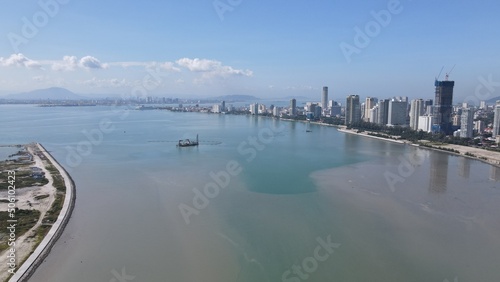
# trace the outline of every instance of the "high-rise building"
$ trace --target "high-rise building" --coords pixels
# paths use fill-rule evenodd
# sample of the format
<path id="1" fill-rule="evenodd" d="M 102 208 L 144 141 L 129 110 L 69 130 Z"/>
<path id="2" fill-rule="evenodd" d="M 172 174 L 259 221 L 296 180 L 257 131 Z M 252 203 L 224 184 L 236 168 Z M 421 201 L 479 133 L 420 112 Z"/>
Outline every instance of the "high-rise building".
<path id="1" fill-rule="evenodd" d="M 291 116 L 295 116 L 297 115 L 296 106 L 296 99 L 291 99 L 290 102 L 290 114 Z"/>
<path id="2" fill-rule="evenodd" d="M 388 120 L 389 102 L 391 100 L 385 99 L 381 100 L 380 100 L 378 104 L 379 106 L 379 114 L 378 118 L 377 123 L 382 125 L 386 125 L 388 124 Z"/>
<path id="3" fill-rule="evenodd" d="M 221 113 L 221 105 L 217 104 L 216 104 L 212 106 L 212 112 L 215 113 Z"/>
<path id="4" fill-rule="evenodd" d="M 432 115 L 424 115 L 419 117 L 418 128 L 418 130 L 421 130 L 428 133 L 432 132 L 432 127 L 434 123 L 434 119 Z"/>
<path id="5" fill-rule="evenodd" d="M 379 109 L 378 105 L 375 105 L 369 112 L 369 122 L 376 123 L 378 123 Z"/>
<path id="6" fill-rule="evenodd" d="M 494 109 L 494 121 L 493 126 L 492 137 L 494 138 L 498 135 L 500 135 L 500 100 L 498 101 L 497 101 L 495 106 Z"/>
<path id="7" fill-rule="evenodd" d="M 258 113 L 261 114 L 265 114 L 267 110 L 266 111 L 266 106 L 263 104 L 258 104 Z"/>
<path id="8" fill-rule="evenodd" d="M 328 88 L 329 87 L 325 86 L 323 88 L 322 94 L 321 105 L 322 109 L 326 110 L 328 107 Z"/>
<path id="9" fill-rule="evenodd" d="M 226 112 L 226 108 L 225 101 L 222 101 L 221 104 L 221 110 L 222 112 Z"/>
<path id="10" fill-rule="evenodd" d="M 462 109 L 460 109 L 459 113 L 453 115 L 452 118 L 452 125 L 455 127 L 460 127 L 461 123 L 461 117 Z"/>
<path id="11" fill-rule="evenodd" d="M 280 108 L 278 107 L 274 107 L 273 110 L 273 116 L 279 116 L 280 114 Z"/>
<path id="12" fill-rule="evenodd" d="M 441 81 L 435 80 L 435 101 L 434 110 L 435 122 L 440 126 L 440 131 L 446 134 L 452 134 L 452 119 L 451 121 L 452 107 L 453 93 L 454 81 Z"/>
<path id="13" fill-rule="evenodd" d="M 403 126 L 407 124 L 407 108 L 408 104 L 406 100 L 402 100 L 394 98 L 389 102 L 388 117 L 388 122 L 386 122 L 390 125 L 403 125 Z"/>
<path id="14" fill-rule="evenodd" d="M 485 126 L 485 122 L 481 120 L 476 120 L 478 121 L 474 121 L 474 129 L 478 134 L 482 134 L 484 130 Z"/>
<path id="15" fill-rule="evenodd" d="M 433 100 L 431 99 L 426 99 L 424 102 L 424 114 L 427 115 L 432 115 L 433 113 L 432 107 L 433 105 Z"/>
<path id="16" fill-rule="evenodd" d="M 329 102 L 332 102 L 330 108 L 330 116 L 334 117 L 336 116 L 340 116 L 341 114 L 341 106 L 337 103 L 332 100 Z"/>
<path id="17" fill-rule="evenodd" d="M 410 119 L 410 128 L 414 130 L 418 130 L 418 124 L 420 115 L 421 117 L 425 112 L 425 104 L 423 99 L 416 99 L 411 101 L 410 114 L 409 113 Z"/>
<path id="18" fill-rule="evenodd" d="M 482 109 L 486 109 L 486 101 L 480 101 L 480 107 L 478 108 Z"/>
<path id="19" fill-rule="evenodd" d="M 473 119 L 474 113 L 473 108 L 468 107 L 470 108 L 466 108 L 462 109 L 461 120 L 461 122 L 460 137 L 465 138 L 472 138 L 473 136 Z"/>
<path id="20" fill-rule="evenodd" d="M 259 108 L 259 104 L 257 103 L 253 103 L 255 104 L 251 104 L 250 107 L 250 111 L 252 115 L 258 115 Z"/>
<path id="21" fill-rule="evenodd" d="M 361 109 L 360 105 L 359 96 L 357 95 L 348 95 L 346 99 L 345 115 L 346 119 L 346 125 L 349 124 L 355 123 L 360 121 L 361 117 Z"/>
<path id="22" fill-rule="evenodd" d="M 335 105 L 338 104 L 333 100 L 329 100 L 328 103 L 328 108 L 330 108 Z"/>
<path id="23" fill-rule="evenodd" d="M 370 120 L 370 110 L 374 107 L 376 103 L 376 99 L 372 97 L 367 97 L 365 100 L 364 117 L 364 121 L 369 122 L 376 122 L 372 120 Z"/>
<path id="24" fill-rule="evenodd" d="M 322 115 L 322 107 L 320 105 L 316 105 L 314 111 L 314 116 L 316 119 L 320 119 Z"/>

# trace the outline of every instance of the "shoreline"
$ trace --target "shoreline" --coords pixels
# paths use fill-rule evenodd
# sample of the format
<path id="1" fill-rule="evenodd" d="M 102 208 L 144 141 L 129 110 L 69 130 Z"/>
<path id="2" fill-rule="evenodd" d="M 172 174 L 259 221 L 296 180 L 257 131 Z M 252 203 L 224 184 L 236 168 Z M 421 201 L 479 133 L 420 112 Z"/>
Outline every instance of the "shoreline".
<path id="1" fill-rule="evenodd" d="M 14 275 L 10 278 L 9 282 L 22 282 L 27 281 L 31 277 L 38 267 L 48 255 L 54 245 L 62 234 L 70 218 L 75 205 L 76 195 L 76 187 L 74 182 L 70 175 L 40 143 L 36 143 L 38 148 L 50 162 L 59 172 L 62 177 L 63 177 L 66 189 L 63 206 L 59 213 L 58 218 L 41 242 L 33 252 L 18 269 Z"/>
<path id="2" fill-rule="evenodd" d="M 377 139 L 379 140 L 391 142 L 396 143 L 403 145 L 409 145 L 420 148 L 425 149 L 437 151 L 450 154 L 456 156 L 463 157 L 483 162 L 484 163 L 496 167 L 500 167 L 500 153 L 485 150 L 476 148 L 458 145 L 450 144 L 443 144 L 436 148 L 435 145 L 429 144 L 428 146 L 424 146 L 407 141 L 396 140 L 360 133 L 350 130 L 344 128 L 340 126 L 336 128 L 339 132 Z M 459 152 L 452 152 L 442 148 L 457 150 Z M 469 151 L 474 151 L 474 156 L 466 155 L 466 153 L 472 153 Z M 492 159 L 490 155 L 496 155 L 499 159 Z M 480 153 L 480 156 L 476 155 Z"/>
<path id="3" fill-rule="evenodd" d="M 362 133 L 358 133 L 354 131 L 339 127 L 336 129 L 340 132 L 358 135 L 361 136 L 367 137 L 380 140 L 387 141 L 404 145 L 405 144 L 409 144 L 409 143 L 404 141 L 391 139 L 381 137 L 377 136 L 370 135 L 364 132 Z"/>

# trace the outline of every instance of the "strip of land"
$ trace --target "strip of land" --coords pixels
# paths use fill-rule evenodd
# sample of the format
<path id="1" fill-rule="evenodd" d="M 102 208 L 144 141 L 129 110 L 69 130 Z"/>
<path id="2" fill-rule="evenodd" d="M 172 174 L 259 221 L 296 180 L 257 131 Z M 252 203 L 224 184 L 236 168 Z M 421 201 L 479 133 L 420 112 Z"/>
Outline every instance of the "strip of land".
<path id="1" fill-rule="evenodd" d="M 49 253 L 53 245 L 61 234 L 69 219 L 75 200 L 75 186 L 69 175 L 55 159 L 47 152 L 43 146 L 38 144 L 25 145 L 25 150 L 17 161 L 0 162 L 0 175 L 6 179 L 6 170 L 15 171 L 16 175 L 16 217 L 20 218 L 18 227 L 28 225 L 29 229 L 25 230 L 16 229 L 17 236 L 15 248 L 16 262 L 16 270 L 14 275 L 8 271 L 7 256 L 9 249 L 2 250 L 0 254 L 0 281 L 15 281 L 27 281 L 37 267 Z M 0 190 L 0 197 L 4 202 L 7 198 L 7 190 Z M 0 213 L 7 214 L 7 205 L 2 205 Z M 7 236 L 0 236 L 0 243 L 7 239 Z M 31 217 L 22 217 L 27 213 Z M 32 183 L 31 178 L 38 180 Z M 37 222 L 30 224 L 29 220 Z M 26 177 L 26 172 L 31 173 Z M 7 181 L 2 178 L 0 181 Z"/>
<path id="2" fill-rule="evenodd" d="M 474 159 L 496 166 L 500 167 L 500 152 L 490 151 L 484 149 L 452 144 L 442 143 L 438 143 L 422 140 L 418 143 L 414 143 L 406 140 L 397 140 L 398 136 L 392 136 L 382 137 L 371 135 L 369 134 L 376 134 L 376 132 L 372 132 L 366 131 L 360 132 L 356 129 L 348 129 L 344 126 L 339 126 L 338 131 L 350 134 L 354 134 L 367 137 L 388 141 L 403 144 L 409 144 L 425 148 L 437 150 Z"/>

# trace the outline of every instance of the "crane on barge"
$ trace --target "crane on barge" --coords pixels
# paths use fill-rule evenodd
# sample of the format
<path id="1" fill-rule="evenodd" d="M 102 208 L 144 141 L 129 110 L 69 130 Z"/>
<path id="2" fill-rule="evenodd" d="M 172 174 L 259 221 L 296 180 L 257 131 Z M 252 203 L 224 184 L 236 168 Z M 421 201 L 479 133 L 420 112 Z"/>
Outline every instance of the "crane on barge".
<path id="1" fill-rule="evenodd" d="M 177 146 L 180 147 L 187 147 L 198 146 L 199 144 L 198 135 L 197 133 L 196 140 L 197 141 L 195 141 L 188 139 L 183 140 L 179 140 Z"/>

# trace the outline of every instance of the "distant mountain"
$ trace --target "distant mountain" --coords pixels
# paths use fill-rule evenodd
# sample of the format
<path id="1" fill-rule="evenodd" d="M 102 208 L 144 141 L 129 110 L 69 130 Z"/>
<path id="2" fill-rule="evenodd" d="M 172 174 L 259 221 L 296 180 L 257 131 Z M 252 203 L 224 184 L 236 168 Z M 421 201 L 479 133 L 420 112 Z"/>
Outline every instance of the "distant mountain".
<path id="1" fill-rule="evenodd" d="M 298 96 L 286 96 L 288 97 L 284 97 L 283 99 L 287 99 L 287 100 L 291 99 L 302 100 L 310 100 L 311 98 L 312 97 Z"/>
<path id="2" fill-rule="evenodd" d="M 488 100 L 486 100 L 486 104 L 491 105 L 495 105 L 497 100 L 500 100 L 500 96 L 496 97 L 495 97 Z"/>
<path id="3" fill-rule="evenodd" d="M 259 100 L 261 99 L 254 96 L 248 95 L 226 95 L 224 96 L 215 97 L 212 99 L 223 100 L 227 102 L 242 102 Z"/>
<path id="4" fill-rule="evenodd" d="M 76 100 L 85 99 L 85 97 L 78 95 L 67 89 L 63 88 L 55 87 L 50 88 L 34 90 L 33 91 L 14 94 L 8 95 L 2 98 L 10 99 L 27 100 L 48 100 L 46 99 L 55 100 Z"/>

